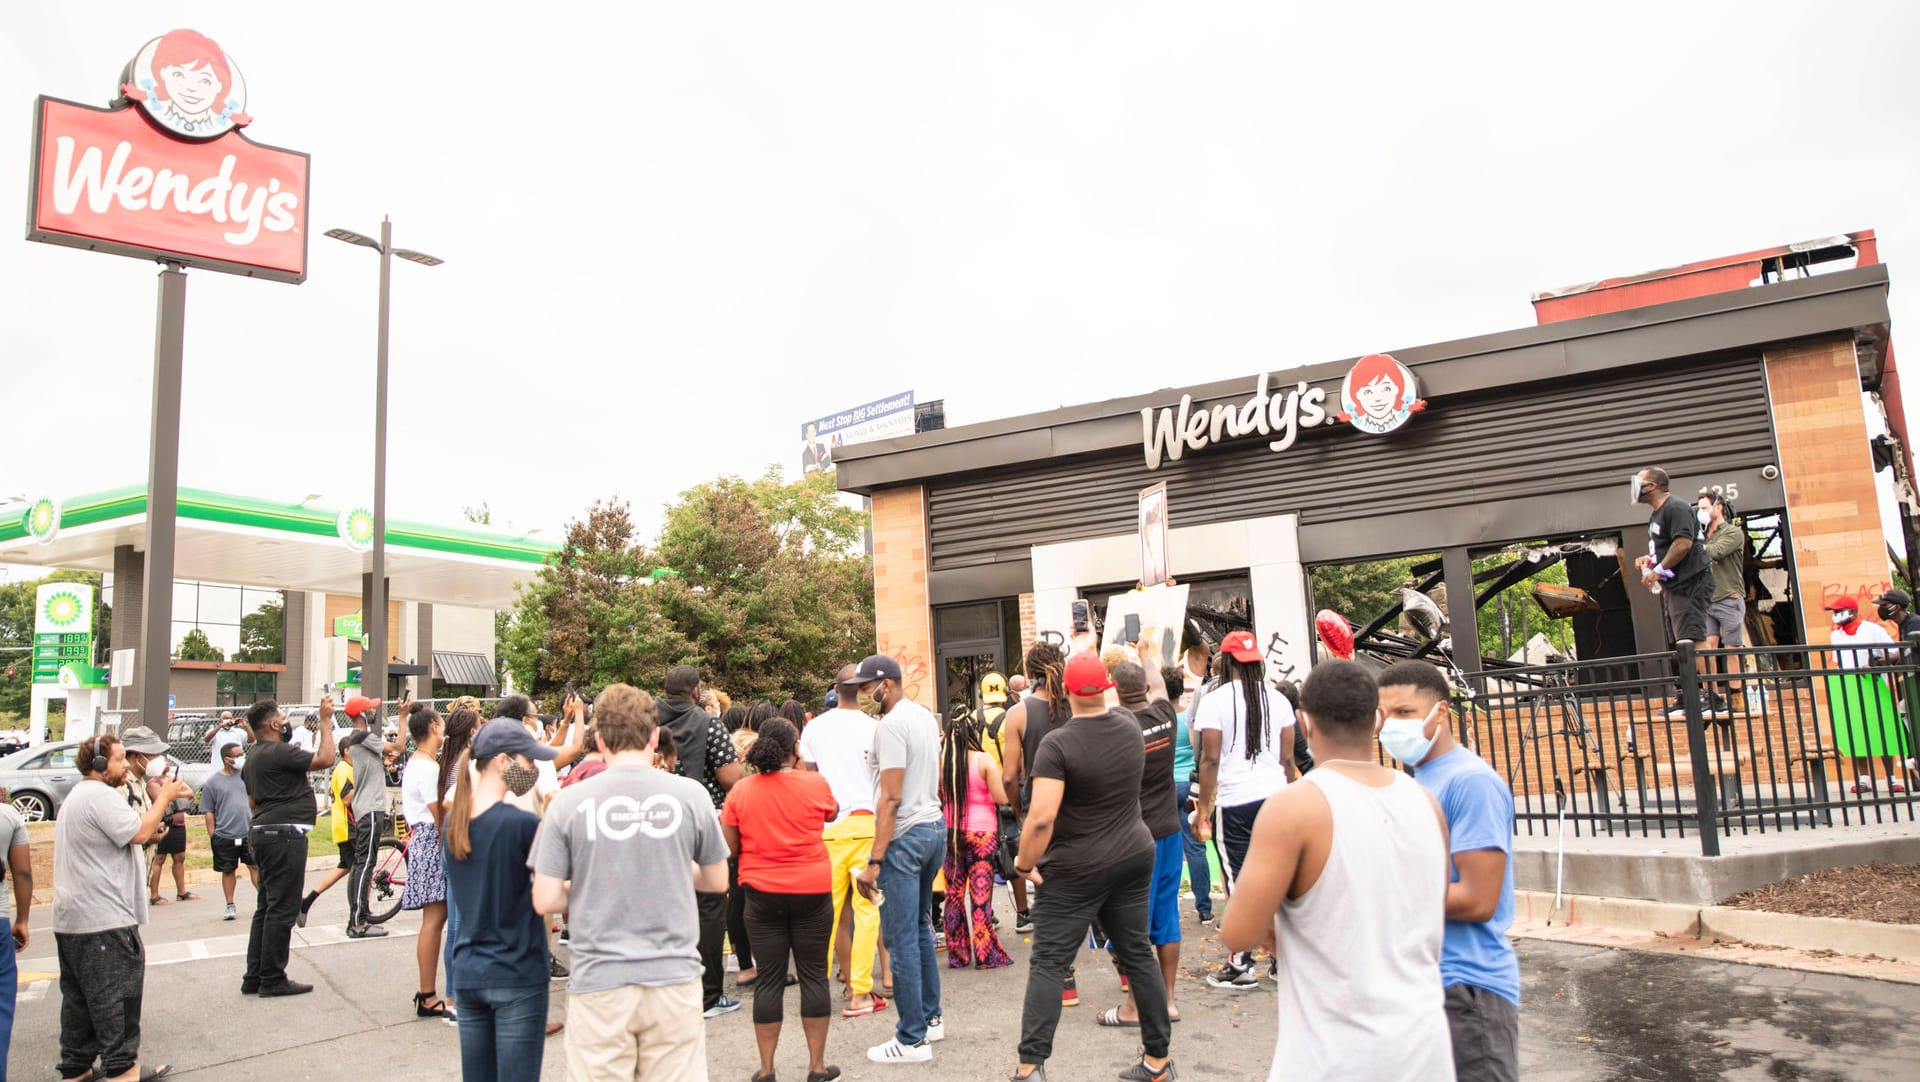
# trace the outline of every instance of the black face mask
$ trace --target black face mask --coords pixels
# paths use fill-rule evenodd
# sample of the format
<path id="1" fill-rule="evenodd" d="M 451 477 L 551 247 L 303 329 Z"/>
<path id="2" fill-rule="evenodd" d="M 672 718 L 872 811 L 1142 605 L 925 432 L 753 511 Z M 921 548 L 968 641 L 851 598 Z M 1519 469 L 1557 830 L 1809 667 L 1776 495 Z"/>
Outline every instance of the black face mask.
<path id="1" fill-rule="evenodd" d="M 1896 608 L 1891 605 L 1882 605 L 1877 608 L 1877 613 L 1880 619 L 1890 621 L 1895 619 Z"/>

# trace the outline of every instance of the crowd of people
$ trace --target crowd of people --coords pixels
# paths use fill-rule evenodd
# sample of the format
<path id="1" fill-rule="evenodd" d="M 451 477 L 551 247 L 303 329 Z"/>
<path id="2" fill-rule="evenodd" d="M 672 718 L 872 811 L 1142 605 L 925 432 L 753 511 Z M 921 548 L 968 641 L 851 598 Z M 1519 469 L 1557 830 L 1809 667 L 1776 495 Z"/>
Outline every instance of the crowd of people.
<path id="1" fill-rule="evenodd" d="M 866 1051 L 875 1064 L 929 1064 L 948 1030 L 940 970 L 1013 966 L 994 903 L 998 884 L 1010 886 L 1014 934 L 1032 935 L 1019 1028 L 1008 1049 L 1009 1077 L 1044 1080 L 1062 1010 L 1079 1002 L 1074 969 L 1083 949 L 1104 953 L 1121 976 L 1123 1000 L 1094 1014 L 1100 1027 L 1138 1031 L 1137 1053 L 1118 1078 L 1171 1082 L 1185 873 L 1200 922 L 1216 919 L 1205 844 L 1218 839 L 1227 905 L 1219 934 L 1232 953 L 1205 983 L 1235 993 L 1275 982 L 1281 1035 L 1273 1078 L 1517 1078 L 1518 966 L 1504 932 L 1512 919 L 1511 794 L 1503 780 L 1450 734 L 1447 682 L 1430 663 L 1402 662 L 1375 676 L 1348 662 L 1321 663 L 1299 689 L 1272 682 L 1253 636 L 1237 631 L 1169 667 L 1148 643 L 1097 652 L 1036 643 L 1014 677 L 983 682 L 980 710 L 939 718 L 910 695 L 897 660 L 882 654 L 842 666 L 817 717 L 798 702 L 735 704 L 686 665 L 667 672 L 658 697 L 624 683 L 561 697 L 559 715 L 543 720 L 525 696 L 508 695 L 488 714 L 477 700 L 400 704 L 404 735 L 386 732 L 381 702 L 355 696 L 338 713 L 326 698 L 308 725 L 263 702 L 208 734 L 220 768 L 199 795 L 230 920 L 241 866 L 257 888 L 241 994 L 278 998 L 312 990 L 288 974 L 289 937 L 328 888 L 348 882 L 348 938 L 384 935 L 368 909 L 370 875 L 398 793 L 408 867 L 401 907 L 421 913 L 414 1014 L 457 1025 L 465 1079 L 537 1079 L 549 1037 L 562 1030 L 569 1078 L 706 1078 L 706 1020 L 741 1008 L 725 986 L 730 945 L 739 989 L 751 990 L 758 1082 L 775 1078 L 789 987 L 796 984 L 808 1082 L 840 1077 L 825 1055 L 838 987 L 842 1020 L 890 1014 L 891 1034 Z M 61 963 L 61 1077 L 155 1079 L 168 1069 L 139 1063 L 143 924 L 192 796 L 151 731 L 136 727 L 81 743 L 80 781 L 57 823 L 54 927 Z M 324 771 L 339 865 L 306 890 L 307 841 L 318 820 L 309 774 Z M 550 981 L 567 979 L 565 1023 L 548 1023 Z M 14 856 L 16 896 L 32 876 Z M 28 937 L 24 899 L 11 934 Z"/>

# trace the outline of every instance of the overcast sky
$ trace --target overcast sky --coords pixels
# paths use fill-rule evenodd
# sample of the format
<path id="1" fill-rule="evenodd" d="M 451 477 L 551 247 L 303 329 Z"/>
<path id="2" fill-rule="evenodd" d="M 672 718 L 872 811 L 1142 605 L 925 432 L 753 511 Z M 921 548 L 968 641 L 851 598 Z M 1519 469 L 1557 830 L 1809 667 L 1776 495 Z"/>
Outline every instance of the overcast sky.
<path id="1" fill-rule="evenodd" d="M 34 95 L 106 103 L 124 65 L 147 39 L 184 24 L 218 40 L 247 77 L 255 139 L 312 153 L 310 279 L 298 287 L 193 271 L 189 282 L 182 484 L 336 506 L 370 499 L 376 257 L 316 235 L 336 224 L 369 233 L 390 212 L 397 244 L 443 256 L 444 267 L 395 266 L 390 514 L 445 523 L 484 500 L 500 520 L 553 537 L 595 497 L 626 497 L 649 529 L 674 493 L 718 474 L 796 468 L 801 421 L 906 389 L 945 402 L 950 425 L 1531 325 L 1531 291 L 1873 227 L 1893 274 L 1895 327 L 1920 326 L 1920 294 L 1899 269 L 1920 264 L 1919 5 L 1770 3 L 1544 4 L 846 4 L 169 3 L 90 1 L 0 5 L 0 207 L 24 216 Z M 0 296 L 0 494 L 73 495 L 145 480 L 154 326 L 154 265 L 14 239 Z"/>

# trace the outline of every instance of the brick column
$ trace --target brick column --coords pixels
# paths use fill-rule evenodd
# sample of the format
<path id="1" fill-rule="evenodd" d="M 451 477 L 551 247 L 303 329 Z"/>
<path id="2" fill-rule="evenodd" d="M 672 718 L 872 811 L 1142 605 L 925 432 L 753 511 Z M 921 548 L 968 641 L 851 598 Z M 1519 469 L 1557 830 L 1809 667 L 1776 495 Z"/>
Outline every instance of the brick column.
<path id="1" fill-rule="evenodd" d="M 879 650 L 900 661 L 904 687 L 909 697 L 938 713 L 939 676 L 935 673 L 927 576 L 928 569 L 926 496 L 924 486 L 912 485 L 875 491 L 871 497 L 876 630 Z"/>
<path id="2" fill-rule="evenodd" d="M 1018 596 L 1020 645 L 1021 656 L 1010 660 L 1008 664 L 1009 673 L 1018 672 L 1022 668 L 1026 651 L 1030 649 L 1037 638 L 1037 625 L 1034 596 L 1031 591 Z"/>
<path id="3" fill-rule="evenodd" d="M 1802 618 L 1811 644 L 1825 644 L 1831 640 L 1831 623 L 1822 606 L 1833 598 L 1849 594 L 1860 599 L 1863 620 L 1874 618 L 1870 599 L 1890 585 L 1890 570 L 1880 520 L 1858 368 L 1852 338 L 1840 337 L 1773 348 L 1764 357 L 1779 450 Z"/>

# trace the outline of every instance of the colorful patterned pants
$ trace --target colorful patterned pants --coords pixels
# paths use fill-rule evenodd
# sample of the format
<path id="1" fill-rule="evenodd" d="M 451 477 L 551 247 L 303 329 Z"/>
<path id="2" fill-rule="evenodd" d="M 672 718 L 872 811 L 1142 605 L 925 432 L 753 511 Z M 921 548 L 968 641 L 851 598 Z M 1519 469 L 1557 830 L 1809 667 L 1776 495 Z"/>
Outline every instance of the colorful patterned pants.
<path id="1" fill-rule="evenodd" d="M 992 922 L 994 875 L 993 861 L 998 845 L 998 831 L 967 831 L 960 834 L 959 854 L 948 851 L 944 871 L 948 887 L 945 901 L 944 922 L 950 969 L 972 965 L 984 969 L 1011 965 L 1012 960 L 1000 943 Z"/>

